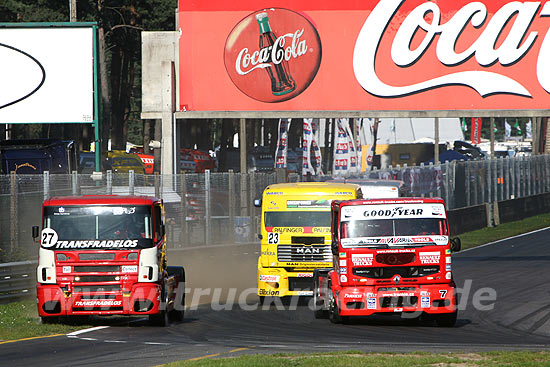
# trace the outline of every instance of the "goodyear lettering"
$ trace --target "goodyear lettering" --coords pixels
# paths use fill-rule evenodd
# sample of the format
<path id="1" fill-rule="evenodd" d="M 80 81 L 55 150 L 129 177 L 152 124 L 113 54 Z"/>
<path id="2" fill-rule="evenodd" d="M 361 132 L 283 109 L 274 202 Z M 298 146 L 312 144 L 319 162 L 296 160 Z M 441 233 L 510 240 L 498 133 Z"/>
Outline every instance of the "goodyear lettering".
<path id="1" fill-rule="evenodd" d="M 420 216 L 424 213 L 422 208 L 411 209 L 400 207 L 396 207 L 392 209 L 380 210 L 368 210 L 364 212 L 364 217 L 384 217 L 405 216 Z"/>

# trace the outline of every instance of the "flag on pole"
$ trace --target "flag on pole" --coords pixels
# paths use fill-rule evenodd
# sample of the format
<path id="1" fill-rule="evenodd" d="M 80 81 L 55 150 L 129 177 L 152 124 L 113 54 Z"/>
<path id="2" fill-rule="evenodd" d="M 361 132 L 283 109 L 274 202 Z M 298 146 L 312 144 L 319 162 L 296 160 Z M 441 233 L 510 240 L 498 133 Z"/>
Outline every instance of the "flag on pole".
<path id="1" fill-rule="evenodd" d="M 468 131 L 468 127 L 466 121 L 466 119 L 464 118 L 461 119 L 461 124 L 462 130 L 463 132 L 467 132 Z"/>
<path id="2" fill-rule="evenodd" d="M 290 128 L 291 120 L 290 118 L 286 119 L 279 119 L 279 135 L 277 143 L 276 151 L 275 156 L 276 157 L 275 164 L 275 168 L 286 168 L 287 166 L 288 137 L 288 132 Z"/>
<path id="3" fill-rule="evenodd" d="M 482 120 L 479 116 L 478 118 L 472 118 L 471 121 L 472 125 L 471 134 L 471 143 L 474 144 L 479 144 L 481 141 L 481 130 Z"/>
<path id="4" fill-rule="evenodd" d="M 529 121 L 526 125 L 526 138 L 528 139 L 532 139 L 532 122 L 530 119 Z"/>
<path id="5" fill-rule="evenodd" d="M 518 135 L 521 135 L 522 133 L 522 132 L 521 128 L 517 119 L 516 120 L 514 125 L 514 129 L 515 128 Z"/>
<path id="6" fill-rule="evenodd" d="M 509 123 L 508 123 L 506 119 L 505 120 L 505 138 L 508 139 L 510 138 L 511 134 L 511 127 Z"/>

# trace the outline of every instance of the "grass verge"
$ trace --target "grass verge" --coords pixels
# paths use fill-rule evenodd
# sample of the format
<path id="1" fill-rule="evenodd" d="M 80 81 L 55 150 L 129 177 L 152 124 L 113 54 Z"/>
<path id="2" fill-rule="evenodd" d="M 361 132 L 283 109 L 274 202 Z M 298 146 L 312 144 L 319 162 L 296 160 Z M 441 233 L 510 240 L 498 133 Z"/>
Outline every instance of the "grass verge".
<path id="1" fill-rule="evenodd" d="M 304 354 L 300 355 L 290 354 L 262 355 L 249 355 L 230 358 L 207 359 L 182 361 L 164 365 L 172 367 L 182 366 L 221 367 L 231 367 L 235 366 L 246 367 L 268 366 L 273 367 L 309 367 L 364 366 L 389 367 L 403 366 L 407 367 L 422 366 L 458 366 L 462 367 L 525 366 L 550 366 L 550 352 L 538 352 L 516 351 L 471 353 L 404 353 L 400 354 L 388 353 L 367 353 L 350 351 L 346 352 L 315 354 Z"/>
<path id="2" fill-rule="evenodd" d="M 512 222 L 505 223 L 495 227 L 489 227 L 474 231 L 465 233 L 458 235 L 461 240 L 462 245 L 462 249 L 465 249 L 478 246 L 487 243 L 525 233 L 539 229 L 550 227 L 550 214 L 543 214 L 539 215 Z"/>
<path id="3" fill-rule="evenodd" d="M 26 301 L 15 302 L 4 304 L 0 304 L 0 341 L 14 340 L 32 337 L 43 336 L 55 334 L 65 334 L 83 328 L 89 327 L 89 325 L 46 324 L 42 324 L 37 312 L 36 300 L 24 300 Z"/>

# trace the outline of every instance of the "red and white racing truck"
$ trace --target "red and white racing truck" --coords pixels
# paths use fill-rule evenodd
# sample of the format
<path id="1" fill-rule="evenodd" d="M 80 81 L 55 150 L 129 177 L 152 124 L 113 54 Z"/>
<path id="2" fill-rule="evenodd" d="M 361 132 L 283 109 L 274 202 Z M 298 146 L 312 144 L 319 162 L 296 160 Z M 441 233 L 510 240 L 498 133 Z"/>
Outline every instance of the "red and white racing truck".
<path id="1" fill-rule="evenodd" d="M 62 316 L 93 315 L 148 315 L 151 323 L 161 326 L 168 325 L 170 316 L 182 321 L 184 311 L 185 273 L 183 267 L 167 266 L 163 201 L 152 197 L 107 195 L 103 196 L 84 196 L 76 197 L 56 197 L 44 201 L 42 210 L 42 232 L 37 225 L 33 227 L 33 237 L 40 242 L 37 284 L 38 313 L 44 322 L 55 322 Z"/>
<path id="2" fill-rule="evenodd" d="M 404 317 L 426 316 L 434 319 L 439 326 L 455 326 L 457 315 L 455 288 L 451 268 L 451 250 L 459 251 L 460 239 L 451 240 L 444 201 L 437 198 L 396 198 L 392 199 L 333 201 L 332 206 L 332 250 L 334 257 L 333 268 L 314 270 L 314 295 L 315 315 L 318 319 L 328 316 L 333 323 L 347 322 L 351 316 L 367 316 L 380 313 L 399 313 Z"/>

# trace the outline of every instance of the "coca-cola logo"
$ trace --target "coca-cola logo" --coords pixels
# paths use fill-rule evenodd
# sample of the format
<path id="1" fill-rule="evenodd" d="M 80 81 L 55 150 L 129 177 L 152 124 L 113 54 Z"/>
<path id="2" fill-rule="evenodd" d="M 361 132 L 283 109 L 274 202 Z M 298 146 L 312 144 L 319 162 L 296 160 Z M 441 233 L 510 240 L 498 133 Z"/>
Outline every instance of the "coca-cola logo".
<path id="1" fill-rule="evenodd" d="M 236 87 L 242 92 L 253 99 L 264 102 L 282 102 L 295 97 L 304 91 L 312 82 L 320 66 L 322 52 L 320 39 L 317 31 L 310 21 L 300 14 L 286 9 L 276 8 L 270 8 L 257 11 L 242 19 L 233 29 L 227 37 L 224 55 L 225 67 L 229 76 Z"/>
<path id="2" fill-rule="evenodd" d="M 404 14 L 400 10 L 406 0 L 380 0 L 363 25 L 356 42 L 353 59 L 353 67 L 357 81 L 367 92 L 380 97 L 401 97 L 445 86 L 458 85 L 470 87 L 483 97 L 499 94 L 509 94 L 532 98 L 532 93 L 520 80 L 517 75 L 505 75 L 505 70 L 501 67 L 509 67 L 521 61 L 528 55 L 537 38 L 544 37 L 538 56 L 536 71 L 538 82 L 546 91 L 550 93 L 550 69 L 546 67 L 550 53 L 550 31 L 545 35 L 531 28 L 536 17 L 550 17 L 550 4 L 542 2 L 524 2 L 514 1 L 498 4 L 499 8 L 489 10 L 484 2 L 468 2 L 452 13 L 450 18 L 446 19 L 437 2 L 424 2 L 418 5 L 403 18 Z M 377 72 L 375 66 L 380 58 L 389 59 L 400 68 L 408 68 L 418 63 L 430 49 L 435 50 L 435 55 L 442 66 L 431 70 L 444 70 L 449 67 L 461 67 L 456 71 L 425 77 L 417 82 L 398 85 L 384 80 Z M 398 27 L 391 44 L 390 55 L 378 55 L 387 29 L 395 29 L 396 22 Z M 499 63 L 501 68 L 491 68 L 497 72 L 483 70 Z M 467 63 L 472 58 L 476 64 Z"/>

